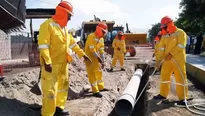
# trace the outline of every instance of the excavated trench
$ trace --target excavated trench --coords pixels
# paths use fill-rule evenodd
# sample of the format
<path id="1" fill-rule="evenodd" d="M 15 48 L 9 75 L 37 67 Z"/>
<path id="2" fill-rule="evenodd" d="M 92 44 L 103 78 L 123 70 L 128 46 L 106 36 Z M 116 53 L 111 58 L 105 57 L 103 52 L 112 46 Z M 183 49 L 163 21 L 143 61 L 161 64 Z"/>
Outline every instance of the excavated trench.
<path id="1" fill-rule="evenodd" d="M 73 64 L 68 67 L 70 67 L 69 72 L 70 76 L 70 86 L 73 91 L 73 95 L 71 92 L 69 95 L 72 100 L 68 100 L 69 104 L 66 104 L 66 108 L 70 111 L 72 116 L 85 116 L 83 115 L 92 116 L 120 116 L 116 112 L 114 108 L 114 104 L 116 97 L 120 96 L 129 81 L 131 76 L 134 74 L 134 70 L 141 68 L 144 72 L 146 65 L 136 65 L 134 69 L 134 65 L 139 60 L 139 56 L 134 58 L 127 58 L 126 60 L 129 64 L 126 65 L 127 72 L 123 72 L 117 71 L 112 73 L 108 73 L 105 79 L 107 86 L 105 86 L 112 90 L 109 92 L 103 92 L 104 97 L 102 99 L 94 98 L 90 96 L 74 96 L 79 94 L 84 86 L 89 84 L 86 73 L 84 64 L 76 60 L 77 64 Z M 33 104 L 41 105 L 41 96 L 36 95 L 31 92 L 30 93 L 30 89 L 36 81 L 38 77 L 39 72 L 39 68 L 34 70 L 31 68 L 24 68 L 20 67 L 15 67 L 15 69 L 8 73 L 15 75 L 9 76 L 3 80 L 5 81 L 0 82 L 0 90 L 1 88 L 0 97 L 1 104 L 0 107 L 0 112 L 2 112 L 3 116 L 11 115 L 15 114 L 15 116 L 37 116 L 41 111 L 25 111 Z M 153 86 L 154 86 L 151 90 L 147 91 L 150 86 L 147 87 L 136 104 L 132 113 L 130 116 L 143 116 L 147 114 L 166 115 L 170 112 L 177 113 L 178 110 L 178 114 L 185 116 L 191 116 L 194 115 L 190 113 L 185 109 L 174 108 L 163 111 L 160 109 L 165 109 L 168 105 L 166 104 L 158 106 L 155 104 L 155 100 L 148 101 L 148 97 L 150 97 L 148 92 L 151 91 L 152 95 L 156 93 L 158 89 L 154 88 L 157 84 L 159 78 L 151 78 L 149 79 L 154 80 Z M 147 82 L 153 70 L 152 68 L 148 68 L 142 78 L 136 98 L 138 97 Z M 193 95 L 200 94 L 198 96 L 204 97 L 204 94 L 200 93 L 195 87 L 204 90 L 204 86 L 197 87 L 198 83 L 191 86 L 189 90 Z M 107 64 L 111 64 L 111 56 L 107 54 Z M 194 82 L 192 77 L 188 76 L 190 81 Z M 109 69 L 110 65 L 107 66 Z M 24 70 L 23 72 L 19 70 Z M 112 107 L 114 109 L 111 111 Z"/>
<path id="2" fill-rule="evenodd" d="M 150 67 L 151 68 L 148 68 L 143 76 L 142 76 L 138 92 L 136 97 L 137 99 L 139 95 L 144 87 L 144 86 L 148 81 L 149 79 L 149 83 L 145 90 L 142 94 L 140 98 L 137 103 L 136 102 L 133 112 L 128 116 L 144 116 L 157 115 L 162 116 L 166 115 L 170 116 L 175 115 L 190 116 L 194 115 L 185 108 L 179 108 L 174 106 L 173 103 L 175 103 L 178 99 L 176 95 L 175 86 L 176 85 L 172 85 L 170 92 L 169 99 L 170 103 L 166 104 L 167 103 L 164 104 L 155 100 L 152 99 L 153 96 L 158 93 L 159 79 L 159 75 L 154 75 L 153 78 L 149 78 L 149 76 L 153 73 L 154 69 Z M 195 78 L 187 74 L 188 81 L 189 85 L 189 96 L 194 99 L 191 103 L 197 103 L 201 100 L 202 101 L 204 101 L 204 96 L 205 92 L 204 85 L 202 84 Z M 114 109 L 110 112 L 109 116 L 120 116 L 115 110 L 115 108 L 112 108 Z M 135 70 L 139 68 L 143 69 L 144 72 L 145 70 L 144 66 L 136 66 Z M 133 59 L 126 59 L 129 60 L 136 60 L 132 58 Z M 160 104 L 155 104 L 158 103 Z"/>
<path id="3" fill-rule="evenodd" d="M 142 91 L 149 79 L 149 77 L 153 71 L 154 69 L 150 67 L 149 66 L 146 70 L 146 66 L 148 65 L 136 65 L 135 68 L 135 70 L 139 69 L 139 68 L 144 70 L 142 71 L 146 71 L 142 77 L 141 80 L 139 87 L 138 94 L 137 92 L 136 99 L 137 99 L 141 93 L 140 99 L 139 97 L 139 99 L 135 105 L 134 109 L 130 115 L 128 116 L 144 116 L 146 114 L 147 110 L 148 103 L 147 102 L 148 97 L 147 96 L 146 91 L 149 87 L 149 83 L 148 85 L 145 89 L 142 94 L 141 94 Z M 110 116 L 120 116 L 119 113 L 118 115 L 115 109 L 115 106 L 109 115 Z"/>

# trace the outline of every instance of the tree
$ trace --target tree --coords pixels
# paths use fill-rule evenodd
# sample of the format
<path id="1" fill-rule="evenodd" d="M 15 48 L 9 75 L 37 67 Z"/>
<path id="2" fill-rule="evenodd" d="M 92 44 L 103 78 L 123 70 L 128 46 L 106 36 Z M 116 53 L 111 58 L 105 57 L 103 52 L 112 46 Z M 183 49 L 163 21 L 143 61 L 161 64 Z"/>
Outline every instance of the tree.
<path id="1" fill-rule="evenodd" d="M 175 22 L 177 26 L 183 29 L 187 32 L 189 32 L 193 34 L 199 33 L 201 31 L 205 32 L 205 14 L 204 16 L 205 8 L 205 0 L 182 0 L 180 3 L 180 8 L 182 8 L 182 12 L 179 15 L 179 17 L 176 22 Z"/>
<path id="2" fill-rule="evenodd" d="M 151 29 L 148 30 L 149 34 L 150 41 L 153 41 L 153 38 L 157 35 L 160 30 L 160 23 L 155 23 L 157 24 L 153 24 Z"/>
<path id="3" fill-rule="evenodd" d="M 179 18 L 175 21 L 175 25 L 179 28 L 183 29 L 186 32 L 191 34 L 195 34 L 195 35 L 199 33 L 200 32 L 205 32 L 205 14 L 204 16 L 205 8 L 205 0 L 181 0 L 180 4 L 179 4 L 182 11 L 179 15 Z M 153 38 L 157 33 L 159 30 L 159 23 L 152 25 L 152 27 L 149 31 L 149 38 Z"/>

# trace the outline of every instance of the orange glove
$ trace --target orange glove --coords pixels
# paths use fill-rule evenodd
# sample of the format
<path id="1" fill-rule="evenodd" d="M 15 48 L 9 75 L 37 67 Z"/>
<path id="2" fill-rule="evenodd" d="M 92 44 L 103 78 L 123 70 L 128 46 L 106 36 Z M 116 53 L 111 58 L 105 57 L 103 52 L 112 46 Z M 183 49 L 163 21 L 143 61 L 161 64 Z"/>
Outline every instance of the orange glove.
<path id="1" fill-rule="evenodd" d="M 70 63 L 73 61 L 73 60 L 71 55 L 67 53 L 66 58 L 67 56 L 67 62 Z"/>

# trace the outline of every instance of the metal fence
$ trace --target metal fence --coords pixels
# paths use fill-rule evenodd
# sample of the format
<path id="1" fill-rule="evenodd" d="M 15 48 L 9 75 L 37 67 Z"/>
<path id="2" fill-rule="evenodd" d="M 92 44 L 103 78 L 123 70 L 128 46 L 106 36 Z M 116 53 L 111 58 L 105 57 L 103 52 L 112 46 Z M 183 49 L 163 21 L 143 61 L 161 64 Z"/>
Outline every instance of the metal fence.
<path id="1" fill-rule="evenodd" d="M 2 31 L 0 29 L 0 56 L 1 62 L 3 66 L 4 72 L 4 74 L 6 74 L 12 71 L 19 70 L 25 70 L 20 68 L 26 68 L 30 67 L 29 58 L 29 54 L 31 50 L 32 38 L 31 38 L 29 33 L 21 32 L 14 33 L 10 34 L 6 34 Z"/>

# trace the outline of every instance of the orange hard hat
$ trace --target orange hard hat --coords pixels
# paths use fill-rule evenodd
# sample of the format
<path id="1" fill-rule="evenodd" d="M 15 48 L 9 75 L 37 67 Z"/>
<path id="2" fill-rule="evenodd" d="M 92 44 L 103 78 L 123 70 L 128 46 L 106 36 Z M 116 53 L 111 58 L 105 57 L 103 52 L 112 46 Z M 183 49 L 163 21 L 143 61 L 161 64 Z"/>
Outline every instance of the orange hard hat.
<path id="1" fill-rule="evenodd" d="M 159 37 L 155 37 L 154 41 L 159 41 Z"/>
<path id="2" fill-rule="evenodd" d="M 102 30 L 102 31 L 107 32 L 107 24 L 103 22 L 100 23 L 96 26 Z"/>
<path id="3" fill-rule="evenodd" d="M 61 2 L 57 5 L 65 9 L 70 15 L 74 15 L 73 10 L 73 6 L 67 1 L 63 1 Z"/>
<path id="4" fill-rule="evenodd" d="M 117 35 L 118 36 L 121 36 L 121 40 L 125 40 L 125 39 L 124 35 L 122 31 L 119 31 Z M 117 37 L 117 38 L 118 38 L 119 37 Z"/>
<path id="5" fill-rule="evenodd" d="M 120 31 L 119 30 L 118 35 L 122 35 L 121 36 L 124 34 L 122 33 L 124 32 Z"/>
<path id="6" fill-rule="evenodd" d="M 168 16 L 166 16 L 161 19 L 161 24 L 160 28 L 166 27 L 168 23 L 173 22 L 173 20 Z"/>
<path id="7" fill-rule="evenodd" d="M 96 30 L 96 35 L 100 38 L 104 36 L 107 32 L 107 28 L 108 28 L 106 23 L 102 22 L 101 22 L 97 25 Z"/>

